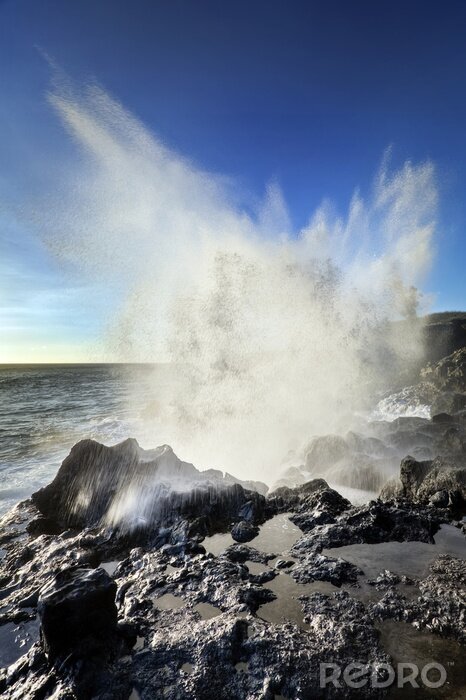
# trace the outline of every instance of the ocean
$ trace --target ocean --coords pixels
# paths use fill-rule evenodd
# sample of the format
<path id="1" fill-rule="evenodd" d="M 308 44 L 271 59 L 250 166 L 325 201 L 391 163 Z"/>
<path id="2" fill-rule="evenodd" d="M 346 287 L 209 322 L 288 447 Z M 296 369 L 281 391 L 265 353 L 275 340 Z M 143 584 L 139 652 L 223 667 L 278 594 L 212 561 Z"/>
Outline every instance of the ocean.
<path id="1" fill-rule="evenodd" d="M 114 444 L 130 436 L 146 442 L 145 447 L 153 447 L 163 441 L 158 433 L 157 409 L 148 385 L 154 386 L 154 373 L 161 388 L 168 381 L 169 371 L 167 365 L 152 365 L 87 364 L 83 365 L 0 365 L 0 514 L 52 480 L 63 460 L 77 441 L 87 438 L 95 439 L 107 444 Z M 138 401 L 131 400 L 137 395 Z"/>

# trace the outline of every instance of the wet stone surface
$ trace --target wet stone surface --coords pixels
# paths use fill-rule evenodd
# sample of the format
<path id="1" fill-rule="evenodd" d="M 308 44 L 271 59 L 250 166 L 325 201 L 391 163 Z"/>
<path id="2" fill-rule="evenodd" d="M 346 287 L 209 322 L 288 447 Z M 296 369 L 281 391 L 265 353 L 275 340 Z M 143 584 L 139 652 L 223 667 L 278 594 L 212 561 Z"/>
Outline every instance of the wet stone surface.
<path id="1" fill-rule="evenodd" d="M 436 505 L 405 500 L 374 501 L 354 507 L 320 479 L 294 490 L 284 489 L 259 503 L 265 522 L 254 522 L 259 502 L 231 491 L 237 513 L 226 529 L 219 521 L 217 532 L 211 530 L 213 507 L 201 501 L 195 518 L 182 516 L 138 539 L 101 526 L 63 530 L 60 534 L 24 534 L 28 521 L 38 518 L 37 507 L 27 502 L 3 526 L 5 556 L 0 564 L 3 589 L 0 612 L 4 671 L 0 671 L 0 693 L 7 698 L 45 698 L 53 693 L 62 698 L 167 698 L 175 700 L 248 698 L 252 700 L 386 697 L 386 689 L 367 686 L 358 689 L 320 688 L 320 662 L 344 665 L 355 661 L 373 666 L 414 655 L 420 661 L 432 655 L 458 663 L 449 675 L 449 694 L 422 697 L 459 697 L 465 684 L 459 669 L 465 643 L 466 541 L 456 514 Z M 101 634 L 89 615 L 78 616 L 84 626 L 79 635 L 89 641 L 83 646 L 72 635 L 58 647 L 39 640 L 37 610 L 47 591 L 60 591 L 55 611 L 53 596 L 48 598 L 50 610 L 69 624 L 71 610 L 90 610 L 95 603 L 91 586 L 107 600 L 109 617 L 101 621 L 106 634 Z M 235 542 L 230 534 L 235 523 L 251 523 L 259 532 L 248 542 Z M 13 632 L 22 626 L 24 636 L 28 624 L 31 631 L 23 647 L 14 642 Z M 51 656 L 62 653 L 59 665 Z"/>

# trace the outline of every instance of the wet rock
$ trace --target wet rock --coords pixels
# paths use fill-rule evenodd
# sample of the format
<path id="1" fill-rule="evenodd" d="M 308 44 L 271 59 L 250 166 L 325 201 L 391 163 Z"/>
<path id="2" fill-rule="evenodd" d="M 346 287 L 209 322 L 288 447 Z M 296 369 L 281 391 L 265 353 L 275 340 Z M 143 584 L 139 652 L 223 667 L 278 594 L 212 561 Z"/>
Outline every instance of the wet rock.
<path id="1" fill-rule="evenodd" d="M 243 563 L 249 560 L 254 562 L 266 564 L 269 560 L 274 558 L 275 554 L 261 552 L 254 548 L 245 544 L 233 544 L 226 548 L 222 555 L 230 560 L 230 561 Z"/>
<path id="2" fill-rule="evenodd" d="M 386 590 L 401 583 L 405 585 L 414 585 L 414 581 L 408 577 L 404 575 L 400 576 L 388 570 L 385 570 L 379 574 L 376 579 L 366 581 L 368 584 L 374 587 L 378 590 Z"/>
<path id="3" fill-rule="evenodd" d="M 341 558 L 334 558 L 318 554 L 314 554 L 305 557 L 298 562 L 292 570 L 290 574 L 297 582 L 303 584 L 315 581 L 327 581 L 338 587 L 345 583 L 357 584 L 357 578 L 364 574 L 359 568 Z"/>
<path id="4" fill-rule="evenodd" d="M 438 507 L 443 508 L 447 507 L 449 503 L 449 495 L 448 491 L 444 490 L 437 491 L 430 497 L 429 502 Z"/>
<path id="5" fill-rule="evenodd" d="M 286 569 L 291 567 L 295 564 L 295 560 L 278 559 L 275 563 L 275 568 L 280 570 L 282 569 Z"/>
<path id="6" fill-rule="evenodd" d="M 246 520 L 243 520 L 236 524 L 235 524 L 231 531 L 232 538 L 237 542 L 244 543 L 250 541 L 256 537 L 259 532 L 259 528 Z"/>
<path id="7" fill-rule="evenodd" d="M 462 347 L 434 364 L 429 364 L 420 372 L 423 378 L 436 384 L 438 388 L 444 391 L 466 392 L 466 347 Z"/>
<path id="8" fill-rule="evenodd" d="M 392 588 L 386 593 L 380 601 L 371 605 L 370 610 L 373 615 L 380 620 L 389 619 L 411 623 L 415 627 L 419 629 L 426 629 L 431 632 L 453 639 L 463 644 L 466 644 L 466 561 L 444 555 L 437 558 L 430 567 L 430 573 L 427 578 L 418 582 L 420 594 L 416 599 L 407 599 Z"/>
<path id="9" fill-rule="evenodd" d="M 360 543 L 367 543 L 372 544 L 393 541 L 418 541 L 434 543 L 433 536 L 442 522 L 448 521 L 448 517 L 441 511 L 433 506 L 416 505 L 408 501 L 400 501 L 384 502 L 377 500 L 359 507 L 354 507 L 336 517 L 333 523 L 322 525 L 317 525 L 297 541 L 291 551 L 293 555 L 300 557 L 308 553 L 321 551 L 325 548 L 331 548 Z"/>
<path id="10" fill-rule="evenodd" d="M 390 482 L 382 490 L 380 496 L 383 500 L 399 495 L 416 502 L 426 503 L 430 502 L 441 508 L 449 505 L 455 508 L 466 508 L 466 467 L 451 459 L 438 457 L 433 460 L 420 462 L 409 456 L 402 460 L 400 467 L 400 476 L 398 482 Z"/>
<path id="11" fill-rule="evenodd" d="M 76 444 L 62 464 L 54 480 L 48 486 L 33 494 L 32 500 L 43 516 L 58 523 L 62 529 L 72 526 L 78 528 L 105 525 L 120 529 L 123 533 L 153 530 L 157 524 L 169 525 L 181 518 L 192 520 L 204 515 L 211 532 L 237 518 L 237 513 L 246 502 L 251 501 L 257 515 L 265 503 L 264 496 L 245 489 L 236 478 L 219 476 L 214 469 L 203 474 L 191 464 L 181 461 L 167 445 L 149 451 L 142 450 L 135 439 L 129 439 L 110 448 L 92 440 L 85 440 Z"/>
<path id="12" fill-rule="evenodd" d="M 301 499 L 294 515 L 289 519 L 303 531 L 307 532 L 311 530 L 317 525 L 335 522 L 336 517 L 351 507 L 350 502 L 333 489 L 319 482 L 318 489 L 313 482 L 308 483 L 313 486 L 306 491 L 306 485 L 300 487 Z"/>
<path id="13" fill-rule="evenodd" d="M 70 653 L 80 656 L 94 655 L 99 649 L 105 649 L 116 632 L 117 618 L 117 609 L 115 604 L 116 584 L 102 568 L 92 570 L 80 569 L 70 569 L 62 571 L 55 576 L 51 582 L 41 589 L 38 601 L 38 611 L 41 622 L 41 631 L 45 650 L 51 660 L 59 656 L 64 657 Z"/>

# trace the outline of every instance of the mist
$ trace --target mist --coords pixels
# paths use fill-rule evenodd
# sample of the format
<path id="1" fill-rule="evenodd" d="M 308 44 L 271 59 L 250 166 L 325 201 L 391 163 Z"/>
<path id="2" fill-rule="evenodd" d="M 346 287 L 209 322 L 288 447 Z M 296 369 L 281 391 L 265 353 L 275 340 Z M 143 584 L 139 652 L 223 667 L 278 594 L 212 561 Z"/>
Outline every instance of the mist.
<path id="1" fill-rule="evenodd" d="M 206 172 L 168 147 L 102 89 L 94 85 L 80 89 L 60 84 L 50 94 L 48 99 L 76 145 L 76 159 L 48 201 L 34 205 L 47 245 L 86 279 L 99 282 L 106 291 L 111 315 L 103 337 L 115 361 L 169 362 L 176 367 L 175 379 L 162 389 L 156 381 L 147 389 L 153 397 L 153 410 L 141 410 L 141 432 L 150 447 L 168 442 L 179 456 L 202 468 L 214 466 L 241 477 L 273 480 L 290 451 L 298 451 L 314 435 L 348 430 L 374 403 L 374 396 L 395 381 L 401 370 L 422 356 L 421 330 L 415 315 L 429 303 L 420 291 L 432 262 L 437 205 L 434 165 L 407 163 L 393 172 L 387 152 L 366 198 L 356 190 L 344 216 L 339 216 L 328 202 L 310 214 L 308 225 L 300 231 L 293 230 L 284 197 L 277 182 L 267 185 L 264 200 L 252 211 L 241 204 L 237 186 L 226 177 Z M 401 334 L 390 322 L 403 318 L 412 320 Z M 141 398 L 135 395 L 130 399 L 137 406 Z"/>

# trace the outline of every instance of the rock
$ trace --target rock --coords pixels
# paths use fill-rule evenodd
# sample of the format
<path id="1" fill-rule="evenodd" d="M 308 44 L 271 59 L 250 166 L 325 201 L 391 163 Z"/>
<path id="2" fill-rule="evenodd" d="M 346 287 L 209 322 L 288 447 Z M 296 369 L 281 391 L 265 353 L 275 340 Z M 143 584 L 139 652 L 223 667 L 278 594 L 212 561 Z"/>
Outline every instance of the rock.
<path id="1" fill-rule="evenodd" d="M 43 516 L 60 524 L 62 530 L 66 527 L 80 528 L 104 525 L 119 529 L 123 534 L 153 532 L 157 525 L 171 525 L 180 519 L 195 520 L 203 515 L 205 528 L 211 533 L 223 528 L 236 518 L 239 510 L 246 503 L 256 519 L 264 519 L 265 498 L 261 494 L 246 490 L 237 479 L 220 477 L 214 469 L 205 474 L 199 471 L 191 464 L 180 461 L 168 445 L 147 451 L 142 450 L 134 439 L 130 439 L 112 447 L 107 447 L 92 440 L 85 440 L 76 444 L 62 464 L 54 480 L 48 486 L 33 494 L 32 500 Z"/>
<path id="2" fill-rule="evenodd" d="M 299 505 L 295 509 L 296 513 L 289 518 L 303 531 L 307 532 L 311 530 L 317 525 L 335 522 L 335 518 L 343 512 L 351 507 L 350 502 L 333 489 L 328 486 L 325 481 L 319 480 L 316 485 L 315 480 L 299 487 L 300 499 Z"/>
<path id="3" fill-rule="evenodd" d="M 430 497 L 429 502 L 438 507 L 443 508 L 447 507 L 449 503 L 449 493 L 444 490 L 437 491 Z"/>
<path id="4" fill-rule="evenodd" d="M 252 523 L 257 522 L 263 522 L 264 518 L 264 512 L 263 503 L 259 503 L 253 500 L 249 500 L 241 506 L 238 515 L 241 519 Z"/>
<path id="5" fill-rule="evenodd" d="M 291 567 L 295 564 L 294 560 L 288 560 L 279 558 L 275 563 L 275 568 L 278 569 L 286 569 Z"/>
<path id="6" fill-rule="evenodd" d="M 317 593 L 300 597 L 305 625 L 290 621 L 276 625 L 263 620 L 261 606 L 274 601 L 280 606 L 281 584 L 296 586 L 322 580 L 337 586 L 359 584 L 364 572 L 335 552 L 322 551 L 350 544 L 416 540 L 431 543 L 441 523 L 451 521 L 451 505 L 462 489 L 449 473 L 454 461 L 407 462 L 393 500 L 375 500 L 355 508 L 323 479 L 314 479 L 294 488 L 281 487 L 265 498 L 240 484 L 224 483 L 222 474 L 211 469 L 202 478 L 192 465 L 185 466 L 171 452 L 142 455 L 133 443 L 120 450 L 98 451 L 97 467 L 115 491 L 106 495 L 98 483 L 96 496 L 84 491 L 86 468 L 75 456 L 89 457 L 94 448 L 79 448 L 58 483 L 83 497 L 75 528 L 58 534 L 38 534 L 39 526 L 26 527 L 30 520 L 63 516 L 66 496 L 55 487 L 34 500 L 50 512 L 40 514 L 32 503 L 26 503 L 6 520 L 0 575 L 3 597 L 0 624 L 33 619 L 40 610 L 43 642 L 38 641 L 14 664 L 0 672 L 0 695 L 13 698 L 90 698 L 127 700 L 134 687 L 142 697 L 184 700 L 197 697 L 206 700 L 268 700 L 274 697 L 342 699 L 341 689 L 320 687 L 320 663 L 326 659 L 343 667 L 352 662 L 375 664 L 390 662 L 373 621 L 392 618 L 465 643 L 465 561 L 441 556 L 431 566 L 428 576 L 414 582 L 387 569 L 367 583 L 386 594 L 379 601 L 364 604 L 345 590 L 329 596 Z M 164 487 L 148 494 L 162 508 L 158 514 L 147 509 L 146 536 L 138 538 L 116 526 L 109 527 L 105 516 L 113 506 L 122 482 L 116 457 L 121 457 L 121 471 L 134 454 L 134 474 L 157 476 Z M 243 543 L 230 544 L 218 557 L 206 552 L 200 541 L 206 534 L 232 528 L 255 535 L 264 518 L 286 512 L 306 531 L 290 550 L 273 554 Z M 398 434 L 421 430 L 432 442 L 440 440 L 448 430 L 466 425 L 466 415 L 433 421 L 397 421 L 390 427 L 377 425 L 377 430 Z M 344 698 L 383 698 L 386 691 L 366 685 Z M 195 485 L 188 496 L 172 491 L 173 474 Z M 109 560 L 120 561 L 111 579 L 103 570 L 90 568 Z M 353 452 L 361 448 L 363 438 L 355 433 L 344 438 Z M 275 566 L 257 574 L 247 562 L 269 563 L 276 558 Z M 413 585 L 406 598 L 400 584 Z M 237 672 L 237 663 L 247 664 L 247 672 Z M 133 649 L 136 635 L 145 641 Z M 266 585 L 276 575 L 278 586 Z M 447 493 L 449 508 L 441 507 Z M 382 449 L 376 439 L 373 450 Z"/>
<path id="7" fill-rule="evenodd" d="M 360 543 L 367 543 L 372 544 L 393 541 L 417 541 L 434 543 L 433 536 L 442 522 L 449 520 L 443 512 L 433 506 L 423 506 L 405 500 L 392 502 L 372 501 L 362 506 L 352 508 L 336 517 L 333 523 L 315 526 L 295 543 L 291 551 L 292 555 L 301 558 L 309 553 L 320 552 L 325 548 L 331 548 Z"/>
<path id="8" fill-rule="evenodd" d="M 231 531 L 232 538 L 236 541 L 242 543 L 248 542 L 256 537 L 259 533 L 259 528 L 246 520 L 243 520 L 238 523 L 234 525 Z"/>
<path id="9" fill-rule="evenodd" d="M 434 313 L 422 319 L 423 325 L 423 335 L 426 358 L 430 363 L 436 363 L 442 358 L 449 355 L 466 346 L 466 315 L 460 312 L 456 313 L 445 312 L 443 313 Z"/>
<path id="10" fill-rule="evenodd" d="M 338 587 L 345 583 L 357 584 L 357 576 L 363 575 L 363 571 L 356 566 L 348 562 L 341 558 L 334 558 L 318 554 L 313 554 L 304 557 L 295 566 L 289 574 L 299 583 L 305 584 L 315 581 L 327 581 Z"/>
<path id="11" fill-rule="evenodd" d="M 41 630 L 45 651 L 50 659 L 63 658 L 72 653 L 79 657 L 87 657 L 107 648 L 111 639 L 115 636 L 117 623 L 117 609 L 115 603 L 116 583 L 102 568 L 96 569 L 69 569 L 59 572 L 52 581 L 41 589 L 38 601 L 38 612 L 41 623 Z"/>
<path id="12" fill-rule="evenodd" d="M 434 384 L 442 391 L 449 391 L 466 393 L 466 347 L 461 347 L 449 355 L 443 358 L 434 364 L 428 364 L 421 372 L 421 376 Z"/>
<path id="13" fill-rule="evenodd" d="M 370 612 L 379 620 L 392 619 L 410 623 L 418 629 L 425 629 L 436 634 L 458 641 L 462 644 L 466 644 L 466 561 L 444 555 L 437 558 L 430 567 L 430 573 L 427 578 L 419 582 L 420 596 L 413 599 L 407 599 L 392 588 L 386 593 L 380 601 L 371 605 Z"/>
<path id="14" fill-rule="evenodd" d="M 426 503 L 433 498 L 437 507 L 443 507 L 441 503 L 449 504 L 461 509 L 466 507 L 466 467 L 461 465 L 450 459 L 438 457 L 430 461 L 418 462 L 411 457 L 407 457 L 401 461 L 400 472 L 400 479 L 404 496 L 415 501 Z M 385 488 L 383 495 L 388 495 L 389 491 Z M 444 492 L 448 492 L 448 500 L 447 500 Z M 441 497 L 438 493 L 442 492 Z"/>
<path id="15" fill-rule="evenodd" d="M 269 560 L 274 558 L 275 554 L 261 552 L 254 548 L 245 544 L 233 544 L 226 548 L 222 555 L 230 560 L 229 561 L 243 563 L 248 560 L 254 562 L 266 564 Z"/>
<path id="16" fill-rule="evenodd" d="M 394 573 L 388 570 L 384 570 L 381 574 L 378 575 L 376 579 L 368 581 L 368 584 L 375 587 L 378 590 L 385 590 L 394 586 L 401 582 L 401 577 Z"/>
<path id="17" fill-rule="evenodd" d="M 350 449 L 343 437 L 336 435 L 326 435 L 314 438 L 305 451 L 305 468 L 310 473 L 325 473 L 326 469 L 341 461 L 349 455 Z"/>

